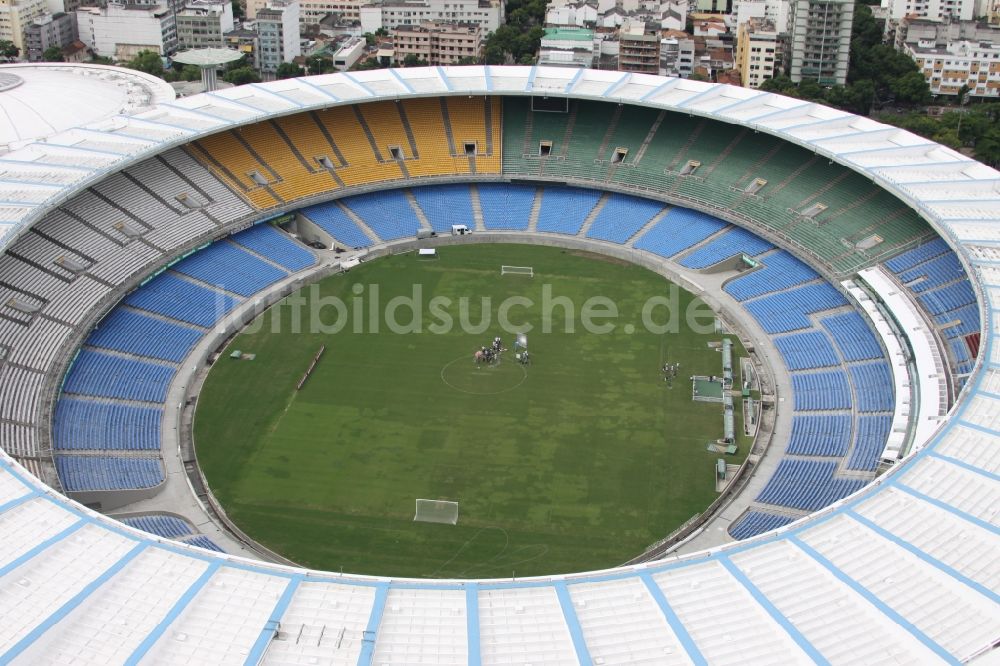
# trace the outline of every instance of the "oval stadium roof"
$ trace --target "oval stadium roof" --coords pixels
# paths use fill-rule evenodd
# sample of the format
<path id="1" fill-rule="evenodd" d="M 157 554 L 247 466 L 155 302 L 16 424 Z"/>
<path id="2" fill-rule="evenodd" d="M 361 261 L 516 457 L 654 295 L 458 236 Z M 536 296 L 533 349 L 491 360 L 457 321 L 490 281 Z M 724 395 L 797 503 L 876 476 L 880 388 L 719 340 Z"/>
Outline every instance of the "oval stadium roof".
<path id="1" fill-rule="evenodd" d="M 198 95 L 68 129 L 0 159 L 1 180 L 25 198 L 3 206 L 4 247 L 48 210 L 97 180 L 151 155 L 225 128 L 332 105 L 412 97 L 478 94 L 568 96 L 648 106 L 736 123 L 805 147 L 868 177 L 913 206 L 958 251 L 977 293 L 984 323 L 983 355 L 947 421 L 929 444 L 858 493 L 788 528 L 702 553 L 605 571 L 520 580 L 465 581 L 403 580 L 310 571 L 209 554 L 136 532 L 58 496 L 0 453 L 0 508 L 20 507 L 44 501 L 50 536 L 35 545 L 6 540 L 24 526 L 0 524 L 1 580 L 10 575 L 0 607 L 0 661 L 45 658 L 92 663 L 155 660 L 194 663 L 464 663 L 607 664 L 596 648 L 618 663 L 750 663 L 778 650 L 792 663 L 954 663 L 984 655 L 1000 641 L 1000 349 L 995 344 L 1000 303 L 1000 173 L 948 148 L 905 131 L 820 105 L 748 89 L 640 74 L 541 67 L 477 66 L 379 70 L 276 81 Z M 20 576 L 16 568 L 65 538 L 80 549 L 75 561 L 52 561 L 48 578 Z M 735 641 L 722 618 L 735 618 L 747 640 Z M 157 586 L 166 571 L 172 584 Z"/>

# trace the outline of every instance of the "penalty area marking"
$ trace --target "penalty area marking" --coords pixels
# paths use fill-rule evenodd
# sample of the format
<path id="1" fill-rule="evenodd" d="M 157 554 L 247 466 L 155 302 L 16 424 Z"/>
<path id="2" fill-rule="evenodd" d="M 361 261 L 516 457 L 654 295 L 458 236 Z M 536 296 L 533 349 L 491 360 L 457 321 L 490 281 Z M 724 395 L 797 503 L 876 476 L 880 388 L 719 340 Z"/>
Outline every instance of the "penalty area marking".
<path id="1" fill-rule="evenodd" d="M 510 362 L 521 371 L 522 375 L 519 381 L 514 385 L 495 391 L 483 391 L 469 390 L 456 385 L 448 381 L 446 374 L 449 368 L 455 364 L 462 361 L 468 363 L 471 359 L 467 356 L 462 356 L 447 363 L 442 369 L 440 375 L 443 382 L 452 389 L 471 395 L 495 395 L 511 391 L 522 385 L 527 378 L 527 369 L 522 365 L 513 361 Z M 487 366 L 481 376 L 488 377 L 492 369 Z"/>

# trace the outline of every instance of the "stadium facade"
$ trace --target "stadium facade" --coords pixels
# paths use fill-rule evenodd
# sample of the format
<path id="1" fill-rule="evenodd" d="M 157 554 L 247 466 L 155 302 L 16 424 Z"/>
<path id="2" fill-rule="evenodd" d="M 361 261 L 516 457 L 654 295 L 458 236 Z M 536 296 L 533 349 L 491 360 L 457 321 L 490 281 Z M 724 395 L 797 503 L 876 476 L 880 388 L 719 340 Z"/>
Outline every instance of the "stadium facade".
<path id="1" fill-rule="evenodd" d="M 988 656 L 1000 639 L 1000 360 L 994 347 L 994 295 L 1000 284 L 1000 174 L 958 153 L 901 130 L 815 104 L 747 89 L 645 75 L 535 67 L 441 67 L 328 75 L 248 86 L 187 98 L 56 134 L 4 156 L 2 220 L 4 311 L 0 478 L 0 663 L 372 663 L 497 664 L 961 662 Z M 927 223 L 953 249 L 971 281 L 982 317 L 980 355 L 949 412 L 910 455 L 863 489 L 791 525 L 709 551 L 629 567 L 524 580 L 403 580 L 311 571 L 211 553 L 124 527 L 42 484 L 52 403 L 82 333 L 127 292 L 178 256 L 260 219 L 341 196 L 426 183 L 507 182 L 513 180 L 588 185 L 704 209 L 766 237 L 835 280 L 923 245 L 919 224 Z M 742 191 L 679 180 L 684 170 L 703 168 L 683 155 L 702 130 L 686 132 L 672 159 L 657 166 L 655 177 L 617 178 L 614 136 L 594 174 L 549 172 L 530 155 L 541 148 L 522 127 L 500 127 L 501 110 L 487 101 L 484 122 L 458 137 L 430 122 L 420 110 L 444 108 L 457 115 L 471 99 L 508 100 L 512 108 L 529 97 L 600 102 L 650 113 L 654 124 L 687 118 L 763 138 L 763 145 L 794 145 L 810 153 L 809 166 L 835 169 L 813 188 L 826 194 L 758 208 Z M 398 135 L 385 143 L 399 151 L 362 163 L 350 154 L 301 154 L 283 163 L 266 138 L 296 130 L 294 118 L 312 112 L 354 115 L 360 127 Z M 844 211 L 863 208 L 887 193 L 907 205 L 885 213 L 886 221 L 909 219 L 912 226 L 874 231 L 858 220 L 856 243 L 831 247 L 810 220 L 827 210 L 839 183 L 874 184 L 877 190 L 838 205 Z M 362 104 L 397 104 L 412 113 L 403 124 L 359 111 Z M 522 151 L 500 151 L 497 133 L 520 131 Z M 153 203 L 192 214 L 159 217 L 146 211 Z M 154 190 L 149 183 L 182 183 L 185 192 Z M 785 188 L 809 167 L 789 166 Z M 254 166 L 238 161 L 262 153 L 268 158 Z"/>

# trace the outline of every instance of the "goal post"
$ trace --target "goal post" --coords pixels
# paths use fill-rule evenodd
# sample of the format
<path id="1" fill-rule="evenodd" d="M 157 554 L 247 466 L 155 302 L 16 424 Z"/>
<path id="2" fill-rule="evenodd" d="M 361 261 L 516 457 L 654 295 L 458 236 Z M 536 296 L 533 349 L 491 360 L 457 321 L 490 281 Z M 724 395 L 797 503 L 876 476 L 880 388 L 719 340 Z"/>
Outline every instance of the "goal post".
<path id="1" fill-rule="evenodd" d="M 533 267 L 519 266 L 515 266 L 501 265 L 501 276 L 510 274 L 515 275 L 524 275 L 529 277 L 533 277 Z"/>
<path id="2" fill-rule="evenodd" d="M 414 519 L 417 522 L 427 522 L 456 525 L 457 524 L 459 508 L 458 502 L 441 500 L 421 499 L 416 499 L 416 509 Z"/>

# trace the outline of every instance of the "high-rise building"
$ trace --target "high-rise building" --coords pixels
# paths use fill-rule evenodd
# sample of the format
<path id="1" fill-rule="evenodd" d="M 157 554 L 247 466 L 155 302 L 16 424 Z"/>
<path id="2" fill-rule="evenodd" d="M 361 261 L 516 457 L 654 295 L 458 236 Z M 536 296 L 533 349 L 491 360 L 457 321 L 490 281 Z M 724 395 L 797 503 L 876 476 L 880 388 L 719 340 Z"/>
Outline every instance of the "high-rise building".
<path id="1" fill-rule="evenodd" d="M 46 0 L 0 0 L 0 40 L 6 40 L 11 42 L 21 51 L 22 57 L 26 51 L 24 36 L 25 29 L 30 25 L 33 20 L 42 16 L 48 12 L 48 6 Z"/>
<path id="2" fill-rule="evenodd" d="M 647 31 L 645 23 L 632 21 L 623 25 L 619 33 L 619 45 L 618 70 L 622 71 L 658 74 L 660 63 L 660 46 L 661 39 L 658 31 Z"/>
<path id="3" fill-rule="evenodd" d="M 283 63 L 290 62 L 301 54 L 299 20 L 299 0 L 271 0 L 264 9 L 258 10 L 254 26 L 259 38 L 259 61 L 261 74 L 266 78 L 276 74 L 278 67 Z"/>
<path id="4" fill-rule="evenodd" d="M 686 33 L 679 31 L 667 31 L 661 40 L 660 59 L 660 69 L 659 74 L 665 76 L 675 76 L 683 78 L 689 77 L 693 71 L 696 49 L 694 40 Z"/>
<path id="5" fill-rule="evenodd" d="M 977 0 L 882 0 L 882 7 L 887 10 L 887 18 L 894 23 L 905 17 L 916 18 L 923 18 L 938 21 L 963 20 L 972 20 L 976 15 Z"/>
<path id="6" fill-rule="evenodd" d="M 178 49 L 202 48 L 213 47 L 220 48 L 225 45 L 224 35 L 234 29 L 234 21 L 232 11 L 232 3 L 228 0 L 188 0 L 184 7 L 175 14 Z"/>
<path id="7" fill-rule="evenodd" d="M 485 34 L 492 32 L 503 24 L 504 12 L 504 3 L 500 0 L 377 0 L 369 4 L 360 6 L 359 15 L 363 32 L 374 32 L 382 26 L 388 30 L 404 25 L 415 25 L 423 21 L 445 21 L 478 24 Z"/>
<path id="8" fill-rule="evenodd" d="M 117 61 L 128 61 L 141 51 L 148 50 L 164 55 L 172 55 L 177 49 L 177 33 L 173 10 L 162 4 L 131 4 L 109 3 L 104 7 L 81 7 L 76 13 L 79 40 L 99 56 L 112 58 Z"/>
<path id="9" fill-rule="evenodd" d="M 360 21 L 360 7 L 369 4 L 373 0 L 300 0 L 300 22 L 304 25 L 319 23 L 325 17 L 330 14 L 336 14 L 344 20 L 349 21 Z M 251 20 L 256 18 L 257 11 L 266 7 L 268 0 L 246 0 L 246 19 Z"/>
<path id="10" fill-rule="evenodd" d="M 259 36 L 256 30 L 244 26 L 227 32 L 224 38 L 226 48 L 236 50 L 243 54 L 252 68 L 256 70 L 260 70 L 259 52 L 260 48 Z"/>
<path id="11" fill-rule="evenodd" d="M 815 80 L 822 86 L 843 85 L 846 81 L 849 63 L 851 34 L 854 4 L 853 0 L 792 0 L 790 18 L 790 62 L 789 73 L 791 80 L 797 83 L 805 79 Z"/>
<path id="12" fill-rule="evenodd" d="M 417 25 L 402 25 L 391 30 L 396 60 L 401 61 L 411 55 L 432 65 L 452 65 L 464 58 L 478 59 L 482 54 L 483 36 L 481 27 L 476 24 L 433 21 L 425 21 Z"/>
<path id="13" fill-rule="evenodd" d="M 900 49 L 916 61 L 930 88 L 931 93 L 937 95 L 957 95 L 966 85 L 969 95 L 997 99 L 1000 95 L 1000 30 L 974 21 L 938 21 L 905 18 L 899 25 L 897 35 L 904 35 Z"/>
<path id="14" fill-rule="evenodd" d="M 746 87 L 757 88 L 765 81 L 773 77 L 782 60 L 784 38 L 775 25 L 761 18 L 752 18 L 738 27 L 735 66 L 740 75 L 741 84 Z"/>
<path id="15" fill-rule="evenodd" d="M 73 43 L 77 38 L 76 16 L 62 12 L 55 14 L 48 14 L 34 20 L 25 30 L 25 51 L 22 56 L 33 62 L 41 61 L 45 51 L 52 47 L 62 49 Z"/>
<path id="16" fill-rule="evenodd" d="M 773 24 L 779 33 L 788 32 L 789 6 L 789 0 L 734 0 L 732 13 L 735 18 L 736 27 L 735 32 L 744 23 L 751 18 L 762 18 Z"/>

